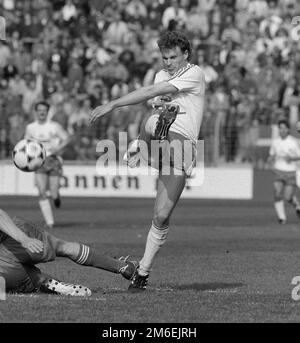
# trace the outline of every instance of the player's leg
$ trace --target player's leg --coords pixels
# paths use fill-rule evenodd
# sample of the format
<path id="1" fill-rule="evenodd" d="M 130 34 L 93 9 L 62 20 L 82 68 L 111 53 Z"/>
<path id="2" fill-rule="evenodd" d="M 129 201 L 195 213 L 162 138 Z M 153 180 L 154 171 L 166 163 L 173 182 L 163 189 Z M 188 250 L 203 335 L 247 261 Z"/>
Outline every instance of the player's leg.
<path id="1" fill-rule="evenodd" d="M 138 163 L 142 161 L 146 162 L 146 164 L 150 165 L 150 155 L 151 139 L 153 139 L 154 130 L 159 117 L 158 114 L 148 114 L 144 119 L 142 123 L 139 136 L 130 143 L 128 148 L 123 158 L 123 160 L 127 162 L 128 166 L 132 168 L 136 167 Z M 153 126 L 153 131 L 152 129 Z"/>
<path id="2" fill-rule="evenodd" d="M 171 126 L 176 119 L 179 109 L 179 105 L 165 105 L 163 104 L 144 119 L 141 125 L 140 136 L 131 143 L 125 155 L 124 154 L 124 159 L 131 168 L 135 167 L 140 160 L 140 156 L 141 157 L 145 158 L 142 147 L 139 145 L 142 140 L 148 148 L 146 159 L 147 165 L 152 165 L 151 155 L 150 157 L 151 152 L 150 148 L 152 139 L 159 140 L 157 141 L 162 142 L 167 139 L 169 130 Z M 139 152 L 141 156 L 138 155 Z"/>
<path id="3" fill-rule="evenodd" d="M 295 194 L 294 195 L 296 184 L 295 184 L 291 182 L 291 183 L 286 184 L 284 190 L 284 196 L 285 200 L 293 206 L 296 210 L 296 213 L 299 217 L 300 215 L 300 205 L 298 200 Z"/>
<path id="4" fill-rule="evenodd" d="M 284 186 L 284 182 L 279 180 L 275 180 L 274 183 L 274 205 L 275 209 L 279 222 L 279 223 L 284 224 L 286 221 L 286 216 L 284 204 L 283 195 Z"/>
<path id="5" fill-rule="evenodd" d="M 55 278 L 45 273 L 41 272 L 41 270 L 34 266 L 31 266 L 19 264 L 10 269 L 7 269 L 4 273 L 0 273 L 0 276 L 4 278 L 7 292 L 20 293 L 28 293 L 39 292 L 56 294 L 60 295 L 79 296 L 91 296 L 91 291 L 87 287 L 80 285 L 66 283 L 62 282 Z"/>
<path id="6" fill-rule="evenodd" d="M 52 158 L 50 159 L 49 157 L 49 168 L 50 166 L 50 161 L 51 163 L 51 169 L 49 172 L 49 187 L 50 191 L 55 207 L 59 208 L 61 205 L 61 199 L 59 191 L 60 187 L 60 179 L 63 173 L 62 167 L 63 163 L 62 158 L 58 156 L 54 155 L 50 157 Z"/>
<path id="7" fill-rule="evenodd" d="M 19 218 L 15 218 L 14 221 L 16 225 L 30 237 L 42 241 L 44 246 L 43 251 L 39 253 L 32 253 L 24 248 L 20 243 L 8 236 L 4 240 L 0 246 L 0 275 L 5 278 L 8 291 L 12 291 L 16 292 L 25 293 L 31 292 L 39 290 L 65 295 L 84 296 L 90 295 L 91 291 L 87 288 L 83 286 L 65 283 L 42 272 L 37 268 L 36 269 L 35 264 L 53 261 L 56 257 L 55 244 L 49 236 L 48 233 L 40 229 L 36 224 L 23 220 Z"/>
<path id="8" fill-rule="evenodd" d="M 69 258 L 76 263 L 84 266 L 88 266 L 108 271 L 119 274 L 119 273 L 127 279 L 131 279 L 138 265 L 138 263 L 134 261 L 129 261 L 129 258 L 124 258 L 116 259 L 101 253 L 95 249 L 87 245 L 76 242 L 69 242 L 56 237 L 46 231 L 47 238 L 47 242 L 46 246 L 49 246 L 53 248 L 56 256 L 65 257 Z"/>
<path id="9" fill-rule="evenodd" d="M 7 236 L 0 245 L 0 276 L 4 278 L 7 292 L 22 293 L 29 293 L 38 291 L 43 284 L 48 282 L 51 279 L 46 274 L 42 273 L 39 269 L 35 267 L 32 258 L 34 254 L 32 254 L 27 250 L 18 242 L 13 239 L 9 236 Z M 15 223 L 28 235 L 33 238 L 37 238 L 41 239 L 41 235 L 36 235 L 37 232 L 34 226 L 20 219 L 14 219 Z M 34 257 L 37 261 L 42 260 L 43 253 L 41 253 Z"/>
<path id="10" fill-rule="evenodd" d="M 47 195 L 48 186 L 49 178 L 47 174 L 48 173 L 44 173 L 38 172 L 35 175 L 35 183 L 38 189 L 39 195 L 39 205 L 45 221 L 48 227 L 48 228 L 52 228 L 54 224 L 54 219 L 51 204 Z"/>
<path id="11" fill-rule="evenodd" d="M 51 276 L 47 274 L 40 272 L 39 275 L 34 275 L 35 278 L 38 277 L 38 285 L 39 283 L 38 291 L 45 293 L 58 294 L 56 295 L 78 296 L 91 296 L 92 292 L 91 291 L 88 287 L 82 285 L 63 282 L 58 279 Z M 34 274 L 31 270 L 30 274 Z"/>
<path id="12" fill-rule="evenodd" d="M 10 246 L 6 246 L 7 241 L 9 238 L 11 242 L 17 243 L 14 241 L 7 236 L 0 245 L 0 277 L 4 278 L 5 282 L 6 292 L 31 292 L 35 290 L 35 288 L 30 278 L 26 272 L 22 264 L 18 259 L 15 253 L 14 254 L 15 250 Z"/>
<path id="13" fill-rule="evenodd" d="M 79 288 L 80 292 L 77 289 L 76 285 L 70 285 L 67 287 L 68 284 L 62 283 L 49 275 L 45 273 L 41 272 L 41 270 L 34 266 L 25 265 L 18 263 L 8 269 L 8 267 L 4 273 L 0 273 L 1 276 L 5 278 L 6 290 L 7 292 L 27 294 L 26 293 L 40 292 L 57 294 L 66 295 L 82 295 L 80 296 L 90 295 L 91 292 L 84 287 Z M 63 287 L 58 287 L 61 283 Z"/>
<path id="14" fill-rule="evenodd" d="M 290 173 L 290 174 L 286 176 L 286 184 L 287 186 L 285 190 L 285 199 L 295 208 L 297 216 L 300 217 L 300 203 L 295 193 L 295 190 L 297 186 L 296 173 Z"/>
<path id="15" fill-rule="evenodd" d="M 4 249 L 1 249 L 0 256 L 0 275 L 5 281 L 6 292 L 21 293 L 30 293 L 38 291 L 42 284 L 48 280 L 45 274 L 42 274 L 40 270 L 34 266 L 30 266 L 22 265 L 19 261 L 11 259 L 11 256 L 9 256 L 9 252 Z"/>
<path id="16" fill-rule="evenodd" d="M 184 173 L 181 175 L 159 175 L 158 187 L 154 210 L 152 225 L 149 231 L 146 243 L 144 254 L 137 272 L 134 277 L 129 289 L 132 292 L 136 292 L 144 290 L 147 284 L 149 274 L 152 268 L 154 260 L 161 247 L 162 247 L 166 240 L 169 229 L 169 223 L 170 217 L 180 197 L 185 186 L 186 176 Z"/>
<path id="17" fill-rule="evenodd" d="M 4 240 L 0 246 L 0 275 L 5 278 L 8 291 L 26 293 L 40 290 L 63 295 L 86 296 L 91 295 L 91 291 L 87 288 L 83 286 L 65 283 L 42 272 L 37 267 L 36 269 L 35 264 L 52 261 L 56 258 L 56 254 L 54 244 L 48 236 L 48 233 L 43 230 L 40 230 L 37 225 L 15 217 L 14 221 L 17 226 L 26 233 L 29 237 L 37 239 L 43 242 L 44 247 L 42 252 L 38 253 L 33 253 L 23 248 L 21 244 L 8 236 Z"/>
<path id="18" fill-rule="evenodd" d="M 284 197 L 284 198 L 288 203 L 292 203 L 293 199 L 294 191 L 294 185 L 288 184 L 286 184 L 283 191 Z"/>
<path id="19" fill-rule="evenodd" d="M 56 208 L 60 208 L 61 204 L 61 200 L 59 192 L 60 184 L 60 176 L 54 175 L 50 175 L 49 180 L 49 187 L 51 196 L 53 200 L 54 204 Z"/>
<path id="20" fill-rule="evenodd" d="M 300 216 L 300 202 L 298 198 L 295 193 L 294 193 L 290 202 L 292 206 L 296 209 L 296 213 L 299 218 Z"/>
<path id="21" fill-rule="evenodd" d="M 78 296 L 89 296 L 92 294 L 91 290 L 87 287 L 82 285 L 63 282 L 57 278 L 40 271 L 37 267 L 29 265 L 23 265 L 24 270 L 25 269 L 26 273 L 29 277 L 32 285 L 34 286 L 34 290 L 45 293 L 58 294 L 56 295 Z M 45 262 L 45 260 L 41 259 L 41 262 Z"/>
<path id="22" fill-rule="evenodd" d="M 24 252 L 26 249 L 20 248 L 20 244 L 12 239 L 7 239 L 3 244 L 8 246 L 21 263 L 29 265 L 34 265 L 40 263 L 44 263 L 55 260 L 56 256 L 67 257 L 79 264 L 103 269 L 117 273 L 121 272 L 122 268 L 126 266 L 126 262 L 109 257 L 97 252 L 96 250 L 86 245 L 75 242 L 68 242 L 54 236 L 48 232 L 39 228 L 36 224 L 25 221 L 21 219 L 14 219 L 16 225 L 24 231 L 29 237 L 37 239 L 43 242 L 44 248 L 42 252 L 36 253 Z"/>
<path id="23" fill-rule="evenodd" d="M 180 109 L 178 105 L 174 104 L 169 104 L 171 105 L 167 105 L 163 106 L 159 112 L 159 117 L 157 122 L 155 126 L 154 135 L 155 139 L 160 141 L 161 142 L 167 139 L 168 133 L 171 126 L 176 119 L 178 113 Z"/>

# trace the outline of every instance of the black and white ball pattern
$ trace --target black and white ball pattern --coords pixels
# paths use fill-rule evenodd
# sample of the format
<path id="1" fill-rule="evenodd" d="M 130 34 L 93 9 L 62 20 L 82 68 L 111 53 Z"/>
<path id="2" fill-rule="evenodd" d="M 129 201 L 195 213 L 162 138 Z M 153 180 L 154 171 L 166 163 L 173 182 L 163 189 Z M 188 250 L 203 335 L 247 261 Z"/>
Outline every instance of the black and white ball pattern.
<path id="1" fill-rule="evenodd" d="M 31 172 L 35 171 L 41 167 L 45 161 L 46 153 L 45 149 L 43 145 L 37 141 L 30 139 L 24 139 L 17 143 L 13 150 L 12 157 L 14 163 L 17 168 L 25 172 Z"/>

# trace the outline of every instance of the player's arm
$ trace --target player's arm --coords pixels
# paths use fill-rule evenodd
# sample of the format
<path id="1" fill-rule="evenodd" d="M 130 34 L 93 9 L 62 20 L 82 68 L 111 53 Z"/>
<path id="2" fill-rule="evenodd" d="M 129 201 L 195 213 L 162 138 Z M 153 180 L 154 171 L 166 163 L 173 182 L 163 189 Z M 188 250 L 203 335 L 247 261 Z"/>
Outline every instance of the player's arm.
<path id="1" fill-rule="evenodd" d="M 60 154 L 69 143 L 70 143 L 71 139 L 68 133 L 57 123 L 57 135 L 60 140 L 59 144 L 58 145 L 54 150 L 53 153 L 58 154 Z"/>
<path id="2" fill-rule="evenodd" d="M 23 231 L 19 229 L 8 215 L 6 212 L 1 209 L 0 210 L 0 230 L 18 242 L 26 249 L 33 253 L 39 253 L 43 251 L 43 243 L 39 240 L 28 237 Z"/>
<path id="3" fill-rule="evenodd" d="M 163 96 L 158 96 L 154 98 L 148 100 L 148 104 L 152 107 L 155 108 L 159 108 L 163 106 L 166 102 L 170 102 L 171 101 L 171 97 L 168 95 L 161 95 Z M 165 80 L 160 79 L 160 75 L 156 73 L 153 84 L 156 84 L 163 81 Z"/>
<path id="4" fill-rule="evenodd" d="M 90 118 L 90 122 L 92 123 L 102 116 L 112 111 L 117 108 L 124 106 L 137 104 L 159 96 L 164 96 L 162 95 L 177 93 L 178 89 L 167 81 L 163 81 L 149 86 L 143 87 L 139 89 L 129 93 L 104 105 L 96 107 L 92 112 Z"/>
<path id="5" fill-rule="evenodd" d="M 294 162 L 296 162 L 300 160 L 300 149 L 299 145 L 297 141 L 295 141 L 294 144 L 295 144 L 294 149 L 294 153 L 293 155 L 295 156 L 290 156 L 290 155 L 286 157 L 286 161 L 289 163 Z"/>

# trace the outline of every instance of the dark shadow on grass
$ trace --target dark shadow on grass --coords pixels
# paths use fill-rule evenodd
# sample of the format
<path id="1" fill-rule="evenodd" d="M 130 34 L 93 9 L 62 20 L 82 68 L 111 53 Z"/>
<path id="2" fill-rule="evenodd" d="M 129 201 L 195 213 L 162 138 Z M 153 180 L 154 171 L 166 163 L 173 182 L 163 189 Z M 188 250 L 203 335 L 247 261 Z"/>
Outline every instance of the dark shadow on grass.
<path id="1" fill-rule="evenodd" d="M 143 294 L 160 292 L 169 293 L 167 292 L 182 291 L 187 291 L 189 290 L 202 292 L 205 291 L 212 291 L 233 290 L 242 287 L 246 285 L 242 283 L 234 283 L 214 282 L 209 283 L 196 283 L 181 285 L 176 285 L 172 284 L 158 286 L 152 285 L 148 287 L 145 293 L 143 292 L 139 294 Z M 129 294 L 127 287 L 121 288 L 118 287 L 116 288 L 105 289 L 101 288 L 93 288 L 91 292 L 104 295 L 107 294 L 120 294 L 125 293 Z"/>
<path id="2" fill-rule="evenodd" d="M 109 294 L 120 294 L 128 291 L 126 287 L 124 289 L 118 288 L 113 288 L 105 289 L 100 287 L 98 288 L 93 288 L 92 290 L 92 294 L 102 295 Z"/>
<path id="3" fill-rule="evenodd" d="M 228 289 L 233 289 L 242 287 L 245 285 L 242 283 L 232 283 L 216 282 L 212 282 L 210 283 L 196 283 L 185 285 L 181 285 L 173 287 L 174 289 L 179 290 L 187 290 L 206 291 L 212 291 Z"/>
<path id="4" fill-rule="evenodd" d="M 81 225 L 82 227 L 82 224 L 77 222 L 59 222 L 55 224 L 54 229 L 65 228 L 67 228 L 79 226 Z"/>

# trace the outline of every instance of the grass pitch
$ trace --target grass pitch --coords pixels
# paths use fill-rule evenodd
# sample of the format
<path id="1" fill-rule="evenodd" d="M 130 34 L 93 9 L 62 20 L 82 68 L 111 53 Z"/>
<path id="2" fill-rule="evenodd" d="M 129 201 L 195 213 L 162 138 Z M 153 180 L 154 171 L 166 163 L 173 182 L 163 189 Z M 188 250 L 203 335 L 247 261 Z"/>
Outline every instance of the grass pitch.
<path id="1" fill-rule="evenodd" d="M 60 258 L 51 263 L 40 265 L 42 270 L 67 282 L 81 283 L 91 288 L 94 294 L 87 299 L 38 294 L 28 295 L 8 295 L 7 300 L 0 302 L 0 322 L 57 322 L 138 323 L 267 322 L 300 322 L 300 302 L 294 301 L 291 295 L 293 287 L 291 280 L 300 274 L 300 221 L 293 212 L 289 210 L 289 224 L 281 226 L 276 222 L 271 199 L 269 203 L 259 203 L 252 201 L 223 201 L 181 200 L 173 214 L 169 236 L 167 242 L 158 255 L 153 271 L 150 277 L 148 290 L 141 294 L 131 294 L 127 292 L 128 282 L 120 276 L 88 267 L 80 267 L 71 261 Z M 104 199 L 64 198 L 62 208 L 56 212 L 58 227 L 52 231 L 55 235 L 68 240 L 74 240 L 89 244 L 111 256 L 131 255 L 137 258 L 142 256 L 152 214 L 153 199 Z M 0 206 L 13 216 L 17 215 L 35 221 L 42 221 L 36 198 L 1 197 Z"/>

